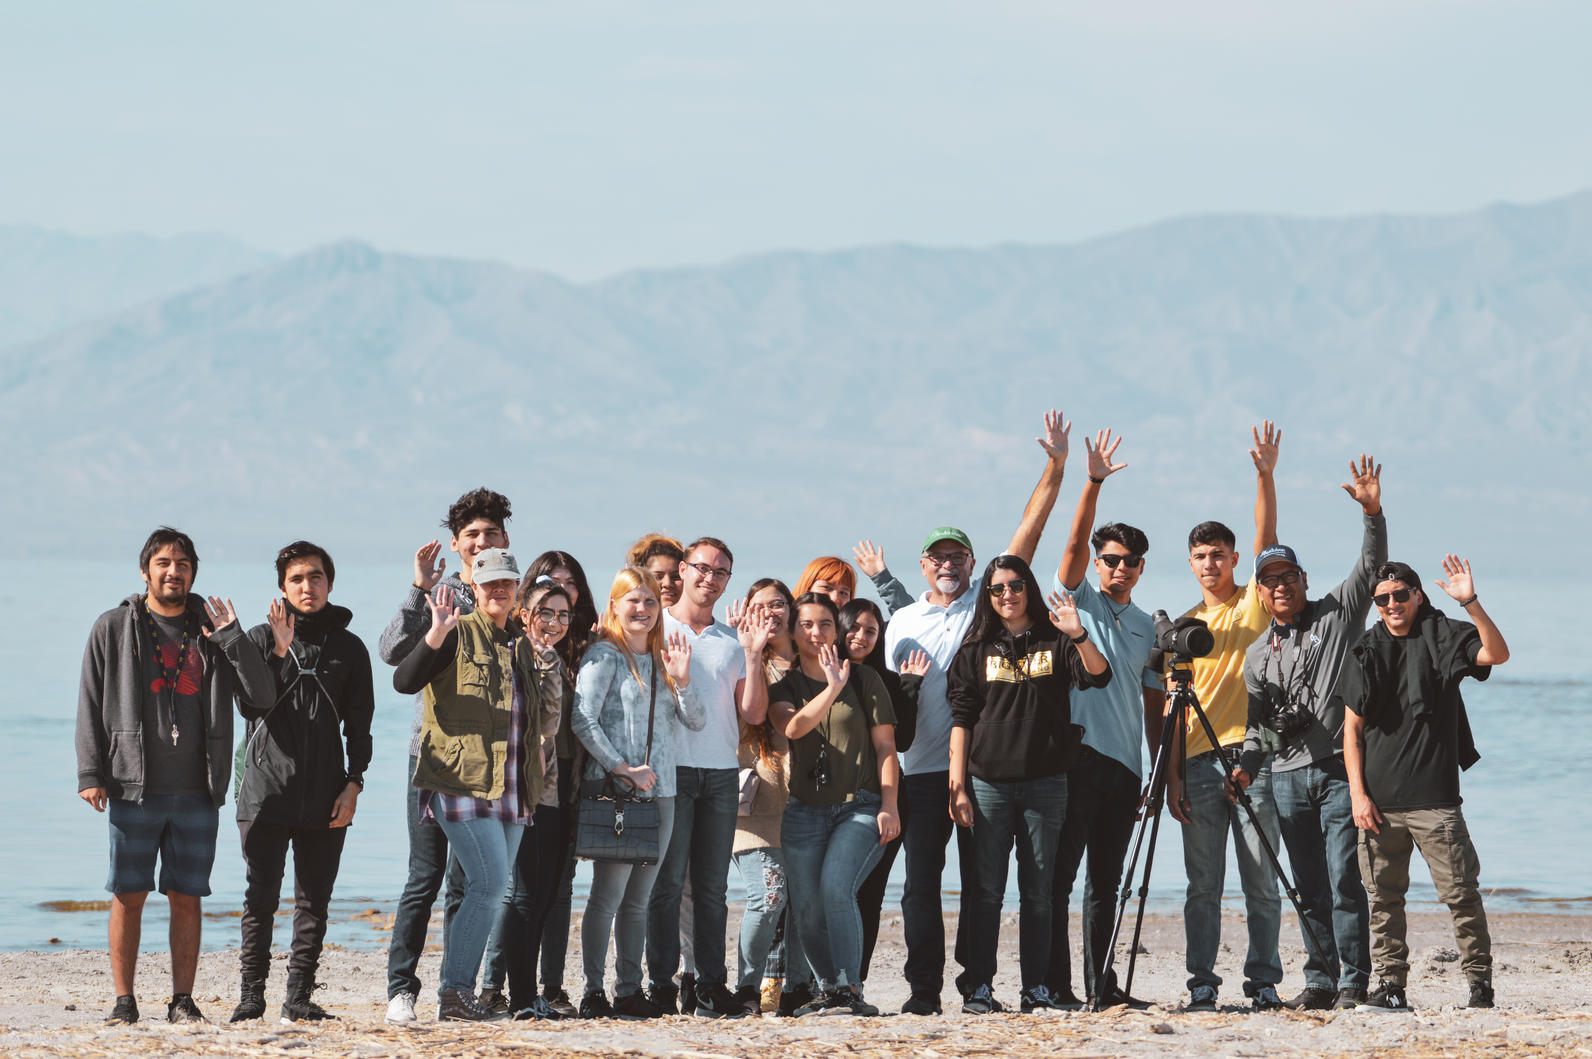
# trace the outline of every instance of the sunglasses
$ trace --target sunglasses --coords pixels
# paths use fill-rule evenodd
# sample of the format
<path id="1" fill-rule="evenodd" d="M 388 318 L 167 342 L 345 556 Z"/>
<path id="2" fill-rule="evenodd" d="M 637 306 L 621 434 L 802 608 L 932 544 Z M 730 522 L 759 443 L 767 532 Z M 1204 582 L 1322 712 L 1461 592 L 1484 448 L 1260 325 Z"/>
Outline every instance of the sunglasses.
<path id="1" fill-rule="evenodd" d="M 1119 564 L 1125 564 L 1128 569 L 1137 569 L 1143 563 L 1143 556 L 1132 554 L 1123 555 L 1115 554 L 1102 554 L 1096 558 L 1107 565 L 1107 567 L 1114 570 Z"/>
<path id="2" fill-rule="evenodd" d="M 1391 602 L 1403 603 L 1409 601 L 1413 591 L 1407 587 L 1387 593 L 1379 594 L 1372 597 L 1375 605 L 1379 608 L 1385 608 Z"/>
<path id="3" fill-rule="evenodd" d="M 1020 595 L 1025 593 L 1026 589 L 1025 583 L 1019 580 L 996 584 L 989 584 L 987 591 L 992 598 L 1000 598 L 1006 595 Z"/>

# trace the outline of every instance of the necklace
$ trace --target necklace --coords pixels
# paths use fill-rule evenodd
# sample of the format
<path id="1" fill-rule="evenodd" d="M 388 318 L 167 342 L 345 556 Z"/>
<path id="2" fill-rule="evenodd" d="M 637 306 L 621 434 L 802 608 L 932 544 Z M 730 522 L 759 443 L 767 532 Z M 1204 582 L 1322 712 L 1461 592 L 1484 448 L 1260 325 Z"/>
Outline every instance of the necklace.
<path id="1" fill-rule="evenodd" d="M 1131 599 L 1119 610 L 1111 606 L 1111 597 L 1102 591 L 1101 595 L 1106 604 L 1107 608 L 1112 612 L 1113 621 L 1117 628 L 1122 628 L 1120 618 L 1132 605 Z"/>
<path id="2" fill-rule="evenodd" d="M 193 640 L 193 630 L 192 623 L 185 613 L 183 623 L 179 649 L 174 668 L 167 668 L 161 646 L 164 637 L 146 599 L 141 603 L 150 628 L 152 649 L 155 663 L 160 670 L 163 678 L 164 702 L 171 719 L 170 739 L 174 747 L 178 745 L 180 733 L 176 718 L 174 702 L 177 683 L 186 665 Z"/>

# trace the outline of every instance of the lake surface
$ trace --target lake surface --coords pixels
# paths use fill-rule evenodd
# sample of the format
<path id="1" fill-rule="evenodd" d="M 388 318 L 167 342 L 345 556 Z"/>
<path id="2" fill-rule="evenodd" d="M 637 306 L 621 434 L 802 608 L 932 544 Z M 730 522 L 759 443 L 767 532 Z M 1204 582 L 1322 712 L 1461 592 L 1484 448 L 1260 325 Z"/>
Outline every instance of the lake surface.
<path id="1" fill-rule="evenodd" d="M 104 902 L 108 844 L 106 820 L 77 799 L 73 733 L 82 650 L 95 617 L 141 587 L 134 555 L 124 563 L 0 563 L 6 635 L 0 638 L 0 670 L 12 677 L 0 695 L 10 757 L 0 788 L 9 811 L 0 826 L 7 862 L 0 898 L 0 950 L 105 946 L 106 912 L 95 910 L 55 911 L 50 903 Z M 1592 912 L 1592 854 L 1579 801 L 1592 716 L 1592 678 L 1578 667 L 1588 633 L 1578 605 L 1589 583 L 1494 583 L 1478 570 L 1478 590 L 1511 645 L 1512 660 L 1484 684 L 1467 684 L 1466 699 L 1483 759 L 1463 776 L 1466 817 L 1478 846 L 1489 907 Z M 385 936 L 351 914 L 372 908 L 388 914 L 404 882 L 408 855 L 403 813 L 412 700 L 391 690 L 390 669 L 373 656 L 376 639 L 401 600 L 412 570 L 405 561 L 384 567 L 340 566 L 332 599 L 355 611 L 354 630 L 371 646 L 376 672 L 375 754 L 339 875 L 330 942 L 385 948 Z M 275 587 L 273 569 L 204 562 L 195 589 L 232 597 L 247 627 L 262 622 Z M 244 869 L 230 803 L 224 809 L 207 912 L 223 916 L 240 908 Z M 1162 827 L 1150 897 L 1152 910 L 1179 909 L 1184 881 L 1178 828 L 1168 819 Z M 1185 573 L 1142 581 L 1136 595 L 1142 606 L 1179 611 L 1194 600 L 1193 581 Z M 164 904 L 156 898 L 146 911 L 145 949 L 164 948 Z M 236 919 L 220 918 L 206 926 L 207 950 L 237 945 Z M 800 564 L 758 564 L 743 557 L 743 568 L 793 579 Z M 1413 867 L 1412 901 L 1436 900 L 1419 865 Z M 1238 903 L 1237 868 L 1229 868 L 1227 898 Z M 947 890 L 958 889 L 954 854 L 944 879 Z M 731 898 L 740 898 L 739 879 L 730 871 Z M 577 876 L 577 895 L 584 893 L 589 867 Z M 732 592 L 757 579 L 737 575 Z M 1015 908 L 1015 870 L 1006 903 Z M 900 860 L 890 902 L 899 898 Z"/>

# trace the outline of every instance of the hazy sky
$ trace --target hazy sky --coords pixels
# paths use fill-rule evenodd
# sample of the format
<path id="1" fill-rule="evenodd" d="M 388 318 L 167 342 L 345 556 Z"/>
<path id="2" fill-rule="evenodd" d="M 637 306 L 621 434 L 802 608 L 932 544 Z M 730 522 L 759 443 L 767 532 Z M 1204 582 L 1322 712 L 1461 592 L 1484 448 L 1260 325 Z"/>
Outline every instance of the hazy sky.
<path id="1" fill-rule="evenodd" d="M 933 244 L 1066 241 L 1194 211 L 1276 211 L 1304 214 L 1459 211 L 1497 200 L 1536 201 L 1591 186 L 1592 5 L 1583 1 L 1282 3 L 1232 0 L 932 3 L 603 2 L 116 3 L 7 4 L 0 26 L 0 220 L 88 233 L 217 231 L 281 252 L 352 236 L 397 250 L 496 258 L 584 279 L 637 266 L 716 260 L 745 252 L 905 241 Z"/>

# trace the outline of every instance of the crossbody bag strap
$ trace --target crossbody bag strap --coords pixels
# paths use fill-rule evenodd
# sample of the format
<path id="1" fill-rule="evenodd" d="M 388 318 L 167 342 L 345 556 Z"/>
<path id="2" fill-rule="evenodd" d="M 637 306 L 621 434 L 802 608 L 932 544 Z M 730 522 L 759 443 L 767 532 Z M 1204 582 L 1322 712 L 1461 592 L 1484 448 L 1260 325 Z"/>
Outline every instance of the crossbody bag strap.
<path id="1" fill-rule="evenodd" d="M 653 656 L 650 689 L 648 729 L 646 753 L 643 764 L 650 766 L 650 755 L 653 742 L 656 700 L 657 672 L 659 662 L 657 658 Z"/>

